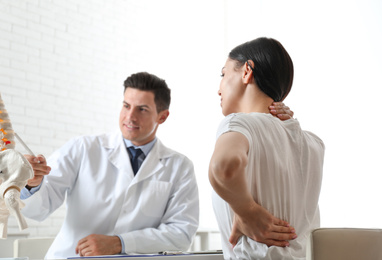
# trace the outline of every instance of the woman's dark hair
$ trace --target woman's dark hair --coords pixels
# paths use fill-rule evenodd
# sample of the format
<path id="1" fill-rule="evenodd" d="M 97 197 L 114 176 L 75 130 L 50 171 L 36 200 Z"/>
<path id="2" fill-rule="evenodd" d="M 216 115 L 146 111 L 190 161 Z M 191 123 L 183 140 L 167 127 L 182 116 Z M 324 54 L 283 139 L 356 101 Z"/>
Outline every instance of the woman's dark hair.
<path id="1" fill-rule="evenodd" d="M 291 90 L 293 79 L 294 70 L 293 67 L 293 63 L 289 55 L 280 42 L 271 38 L 265 38 L 263 37 L 247 42 L 236 47 L 229 53 L 229 58 L 238 62 L 237 65 L 240 66 L 244 65 L 248 61 L 253 61 L 254 65 L 252 67 L 250 62 L 248 64 L 252 69 L 255 81 L 261 91 L 262 91 L 276 102 L 284 100 Z"/>
<path id="2" fill-rule="evenodd" d="M 130 75 L 124 82 L 124 92 L 128 87 L 144 91 L 149 91 L 154 93 L 154 99 L 158 113 L 169 108 L 171 100 L 171 91 L 168 87 L 165 81 L 154 75 L 146 72 L 140 72 Z"/>

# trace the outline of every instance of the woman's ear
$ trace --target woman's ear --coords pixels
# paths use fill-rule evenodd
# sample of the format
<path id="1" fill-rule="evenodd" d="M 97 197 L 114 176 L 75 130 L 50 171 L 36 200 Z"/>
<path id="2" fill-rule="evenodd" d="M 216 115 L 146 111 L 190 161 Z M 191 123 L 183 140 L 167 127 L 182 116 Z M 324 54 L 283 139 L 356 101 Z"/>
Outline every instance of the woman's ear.
<path id="1" fill-rule="evenodd" d="M 252 82 L 253 78 L 253 72 L 252 68 L 254 68 L 254 62 L 252 60 L 248 60 L 244 65 L 243 82 L 243 83 L 248 84 Z"/>

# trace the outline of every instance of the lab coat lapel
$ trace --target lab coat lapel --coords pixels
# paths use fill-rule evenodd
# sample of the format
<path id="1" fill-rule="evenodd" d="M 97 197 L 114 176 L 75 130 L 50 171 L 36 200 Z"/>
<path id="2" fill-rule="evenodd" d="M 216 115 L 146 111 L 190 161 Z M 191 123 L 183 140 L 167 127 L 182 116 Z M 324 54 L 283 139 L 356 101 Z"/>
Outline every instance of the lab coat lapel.
<path id="1" fill-rule="evenodd" d="M 118 178 L 122 178 L 122 182 L 126 183 L 130 183 L 134 177 L 127 152 L 126 147 L 124 143 L 122 135 L 120 133 L 113 136 L 109 136 L 103 140 L 103 147 L 107 150 L 108 154 L 108 158 L 109 162 L 115 166 L 118 170 L 119 175 Z"/>
<path id="2" fill-rule="evenodd" d="M 167 148 L 161 143 L 159 139 L 158 139 L 154 146 L 142 164 L 137 174 L 133 180 L 132 184 L 137 183 L 145 179 L 146 179 L 155 174 L 161 170 L 165 167 L 165 159 L 171 156 L 171 150 Z"/>

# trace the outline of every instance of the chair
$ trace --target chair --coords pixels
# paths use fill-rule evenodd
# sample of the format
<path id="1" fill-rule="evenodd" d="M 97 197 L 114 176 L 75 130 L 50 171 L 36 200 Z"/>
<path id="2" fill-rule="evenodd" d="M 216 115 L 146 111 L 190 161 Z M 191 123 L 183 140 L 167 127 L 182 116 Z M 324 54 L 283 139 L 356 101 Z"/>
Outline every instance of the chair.
<path id="1" fill-rule="evenodd" d="M 48 250 L 54 239 L 54 238 L 49 237 L 45 238 L 34 238 L 20 239 L 16 239 L 14 242 L 14 257 L 25 257 L 25 256 L 29 257 L 29 260 L 38 259 L 40 260 L 44 258 Z"/>
<path id="2" fill-rule="evenodd" d="M 319 228 L 312 231 L 307 246 L 307 260 L 382 260 L 382 229 L 372 229 L 350 228 Z"/>

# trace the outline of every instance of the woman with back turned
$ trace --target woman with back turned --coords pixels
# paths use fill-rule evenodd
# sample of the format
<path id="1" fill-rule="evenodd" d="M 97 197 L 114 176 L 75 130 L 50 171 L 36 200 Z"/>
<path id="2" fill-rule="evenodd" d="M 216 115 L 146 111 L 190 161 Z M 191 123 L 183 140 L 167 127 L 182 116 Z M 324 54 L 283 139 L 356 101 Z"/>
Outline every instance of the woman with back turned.
<path id="1" fill-rule="evenodd" d="M 231 51 L 222 71 L 222 78 L 218 94 L 221 96 L 221 107 L 225 117 L 218 128 L 216 146 L 210 162 L 209 177 L 214 190 L 213 203 L 222 238 L 222 246 L 225 259 L 305 259 L 305 247 L 310 231 L 320 226 L 318 202 L 321 186 L 324 155 L 324 145 L 320 138 L 310 132 L 302 130 L 298 121 L 294 119 L 282 121 L 270 114 L 268 108 L 272 103 L 284 100 L 290 91 L 293 80 L 293 63 L 288 53 L 278 41 L 268 38 L 259 38 L 238 46 Z M 278 232 L 285 232 L 285 236 L 269 238 L 269 229 Z"/>

